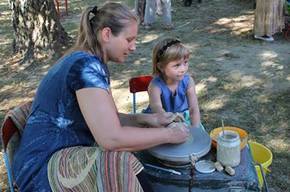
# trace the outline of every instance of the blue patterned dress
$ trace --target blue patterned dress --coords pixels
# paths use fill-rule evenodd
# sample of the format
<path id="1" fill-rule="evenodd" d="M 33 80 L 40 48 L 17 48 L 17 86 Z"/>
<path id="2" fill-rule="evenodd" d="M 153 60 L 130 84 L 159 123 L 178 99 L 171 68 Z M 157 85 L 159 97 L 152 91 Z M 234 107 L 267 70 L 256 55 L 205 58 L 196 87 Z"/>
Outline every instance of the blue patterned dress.
<path id="1" fill-rule="evenodd" d="M 91 146 L 95 145 L 95 141 L 81 113 L 77 100 L 75 92 L 80 89 L 91 87 L 97 87 L 108 91 L 110 86 L 109 77 L 109 73 L 106 65 L 102 63 L 100 59 L 83 51 L 75 51 L 60 59 L 49 71 L 40 84 L 33 102 L 31 113 L 29 117 L 22 136 L 20 146 L 14 155 L 13 168 L 14 177 L 19 188 L 23 192 L 27 191 L 31 192 L 40 191 L 51 191 L 48 180 L 47 173 L 47 165 L 49 160 L 54 153 L 59 150 L 67 147 L 78 146 Z"/>

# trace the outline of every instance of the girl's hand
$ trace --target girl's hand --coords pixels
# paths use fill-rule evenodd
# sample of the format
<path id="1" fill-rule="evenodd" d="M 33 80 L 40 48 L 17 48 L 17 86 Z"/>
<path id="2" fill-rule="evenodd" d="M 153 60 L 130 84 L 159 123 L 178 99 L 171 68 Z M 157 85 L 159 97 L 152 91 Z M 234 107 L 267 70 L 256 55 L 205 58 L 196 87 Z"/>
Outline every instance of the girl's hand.
<path id="1" fill-rule="evenodd" d="M 174 114 L 175 116 L 174 122 L 185 122 L 186 121 L 182 113 L 176 113 Z"/>
<path id="2" fill-rule="evenodd" d="M 174 122 L 170 123 L 167 127 L 172 128 L 179 128 L 177 127 L 182 128 L 180 127 L 185 128 L 189 129 L 188 125 L 186 123 L 180 122 Z"/>

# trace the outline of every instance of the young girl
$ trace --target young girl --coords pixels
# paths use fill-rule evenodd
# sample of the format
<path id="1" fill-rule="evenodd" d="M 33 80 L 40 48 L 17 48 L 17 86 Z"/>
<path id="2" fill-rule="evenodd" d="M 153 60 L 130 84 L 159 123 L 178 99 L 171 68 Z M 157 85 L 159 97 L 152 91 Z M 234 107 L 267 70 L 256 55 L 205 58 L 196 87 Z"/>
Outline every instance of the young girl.
<path id="1" fill-rule="evenodd" d="M 153 113 L 166 111 L 167 112 L 182 113 L 185 119 L 187 124 L 196 127 L 200 122 L 200 113 L 198 105 L 198 102 L 195 90 L 195 85 L 194 81 L 191 76 L 187 73 L 189 65 L 188 61 L 189 59 L 189 51 L 179 40 L 172 38 L 167 38 L 157 43 L 158 44 L 154 47 L 153 54 L 153 75 L 155 75 L 148 88 L 149 100 L 149 106 L 144 112 L 153 112 Z"/>

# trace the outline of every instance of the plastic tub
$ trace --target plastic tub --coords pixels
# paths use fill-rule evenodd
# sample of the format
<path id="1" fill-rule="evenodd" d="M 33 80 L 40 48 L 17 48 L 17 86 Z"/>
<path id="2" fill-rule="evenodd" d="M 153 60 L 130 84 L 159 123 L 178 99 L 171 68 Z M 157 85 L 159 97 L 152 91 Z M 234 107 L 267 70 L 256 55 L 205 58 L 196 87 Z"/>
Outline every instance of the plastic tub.
<path id="1" fill-rule="evenodd" d="M 244 130 L 238 127 L 226 126 L 224 126 L 224 130 L 227 131 L 225 130 L 233 131 L 237 132 L 239 134 L 241 143 L 240 144 L 240 148 L 242 149 L 246 146 L 248 137 L 248 133 Z M 222 131 L 222 127 L 219 127 L 214 129 L 210 132 L 210 136 L 212 139 L 212 143 L 213 147 L 217 148 L 217 140 L 218 136 Z"/>
<path id="2" fill-rule="evenodd" d="M 271 165 L 273 157 L 271 150 L 259 143 L 253 141 L 249 141 L 249 144 L 251 151 L 253 159 L 257 164 L 261 164 L 262 167 L 265 174 L 267 173 L 271 171 L 267 168 Z M 263 180 L 262 173 L 259 166 L 257 165 L 255 165 L 255 167 L 258 177 L 260 187 L 264 186 L 263 185 Z"/>

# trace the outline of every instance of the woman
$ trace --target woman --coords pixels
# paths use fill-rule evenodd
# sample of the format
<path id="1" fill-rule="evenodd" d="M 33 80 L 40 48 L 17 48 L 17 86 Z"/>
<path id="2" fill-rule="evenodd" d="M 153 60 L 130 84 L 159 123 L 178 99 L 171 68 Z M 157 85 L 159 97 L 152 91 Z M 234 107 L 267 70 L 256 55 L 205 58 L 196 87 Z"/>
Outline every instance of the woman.
<path id="1" fill-rule="evenodd" d="M 111 61 L 118 63 L 123 63 L 128 55 L 136 49 L 135 43 L 138 29 L 137 16 L 130 11 L 128 7 L 118 3 L 107 3 L 100 10 L 96 7 L 86 9 L 82 14 L 78 38 L 73 49 L 59 60 L 49 71 L 40 84 L 33 102 L 31 112 L 24 130 L 19 148 L 14 156 L 13 169 L 16 182 L 21 191 L 119 191 L 143 191 L 142 187 L 147 186 L 142 175 L 142 164 L 128 151 L 137 151 L 165 143 L 180 143 L 186 140 L 188 133 L 185 128 L 172 129 L 163 127 L 172 122 L 173 115 L 169 113 L 146 115 L 133 115 L 119 114 L 115 105 L 110 89 L 110 77 L 106 62 Z M 141 128 L 141 125 L 148 125 L 156 128 Z"/>

